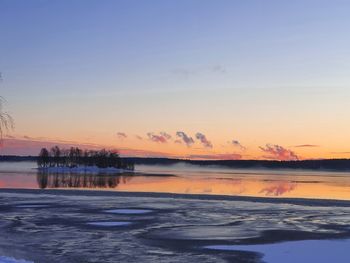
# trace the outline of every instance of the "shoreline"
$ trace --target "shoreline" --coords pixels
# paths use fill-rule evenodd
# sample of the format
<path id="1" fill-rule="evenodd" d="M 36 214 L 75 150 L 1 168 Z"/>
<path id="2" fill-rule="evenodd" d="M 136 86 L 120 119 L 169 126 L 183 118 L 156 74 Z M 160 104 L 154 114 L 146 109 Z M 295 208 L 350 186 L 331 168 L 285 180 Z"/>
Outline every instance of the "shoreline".
<path id="1" fill-rule="evenodd" d="M 96 190 L 64 189 L 34 189 L 12 188 L 1 188 L 0 193 L 21 194 L 36 194 L 55 195 L 76 196 L 80 196 L 117 197 L 134 197 L 157 198 L 166 198 L 179 199 L 196 200 L 219 201 L 229 201 L 252 202 L 258 203 L 281 204 L 287 204 L 309 206 L 323 206 L 321 207 L 335 206 L 350 207 L 350 200 L 320 199 L 298 198 L 283 198 L 263 197 L 241 196 L 218 195 L 198 194 L 187 194 L 169 193 L 147 192 L 142 192 L 112 191 L 106 190 L 100 191 Z"/>

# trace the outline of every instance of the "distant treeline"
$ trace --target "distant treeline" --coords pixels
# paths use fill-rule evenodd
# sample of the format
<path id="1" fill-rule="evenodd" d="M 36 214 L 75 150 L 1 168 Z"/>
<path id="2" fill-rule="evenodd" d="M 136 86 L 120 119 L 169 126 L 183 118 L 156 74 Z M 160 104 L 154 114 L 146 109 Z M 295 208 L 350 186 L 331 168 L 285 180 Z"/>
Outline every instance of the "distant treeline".
<path id="1" fill-rule="evenodd" d="M 286 161 L 262 160 L 184 160 L 180 159 L 160 158 L 150 158 L 134 157 L 126 158 L 126 159 L 136 164 L 157 165 L 172 165 L 181 163 L 183 164 L 187 164 L 203 166 L 218 166 L 239 169 L 293 169 L 316 170 L 343 171 L 350 171 L 350 159 L 334 159 L 312 160 Z"/>
<path id="2" fill-rule="evenodd" d="M 62 149 L 57 146 L 54 146 L 49 150 L 45 148 L 42 148 L 37 159 L 38 167 L 44 168 L 49 167 L 68 167 L 72 168 L 80 166 L 96 166 L 99 168 L 116 168 L 121 169 L 134 170 L 134 163 L 130 160 L 126 160 L 120 157 L 119 154 L 113 151 L 109 151 L 104 149 L 98 151 L 92 150 L 83 150 L 77 147 L 72 147 L 68 149 Z"/>
<path id="3" fill-rule="evenodd" d="M 290 161 L 255 160 L 185 160 L 181 159 L 159 158 L 135 157 L 125 157 L 120 159 L 125 163 L 152 165 L 160 165 L 187 164 L 205 166 L 219 166 L 240 169 L 257 169 L 261 168 L 266 169 L 293 169 L 316 170 L 343 171 L 350 171 L 350 159 L 334 159 L 312 160 Z M 0 156 L 0 161 L 36 161 L 39 157 L 27 156 Z"/>

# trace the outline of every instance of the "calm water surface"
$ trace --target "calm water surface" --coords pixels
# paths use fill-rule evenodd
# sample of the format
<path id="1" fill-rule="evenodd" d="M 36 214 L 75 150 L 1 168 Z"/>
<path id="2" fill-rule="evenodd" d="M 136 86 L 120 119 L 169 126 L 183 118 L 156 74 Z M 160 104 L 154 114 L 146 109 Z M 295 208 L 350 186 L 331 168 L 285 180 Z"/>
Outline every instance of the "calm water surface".
<path id="1" fill-rule="evenodd" d="M 107 175 L 61 174 L 41 174 L 36 171 L 36 164 L 32 162 L 0 162 L 0 188 L 24 188 L 28 189 L 45 188 L 57 188 L 92 189 L 141 192 L 162 192 L 188 194 L 208 194 L 265 197 L 330 199 L 350 200 L 350 173 L 340 172 L 304 171 L 249 169 L 242 170 L 216 167 L 203 167 L 181 164 L 169 166 L 137 165 L 136 169 L 137 175 L 124 174 L 115 176 Z"/>

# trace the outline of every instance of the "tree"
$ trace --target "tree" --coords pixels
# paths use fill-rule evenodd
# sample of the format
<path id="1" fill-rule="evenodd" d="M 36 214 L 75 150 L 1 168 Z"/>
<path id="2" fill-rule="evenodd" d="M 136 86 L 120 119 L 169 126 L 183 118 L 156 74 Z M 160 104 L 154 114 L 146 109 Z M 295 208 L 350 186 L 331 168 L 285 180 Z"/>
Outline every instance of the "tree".
<path id="1" fill-rule="evenodd" d="M 14 123 L 13 119 L 7 112 L 3 110 L 3 105 L 5 101 L 3 97 L 0 96 L 0 141 L 2 141 L 3 135 L 4 132 L 14 128 Z"/>
<path id="2" fill-rule="evenodd" d="M 53 159 L 54 166 L 57 166 L 58 167 L 60 163 L 61 151 L 59 147 L 57 146 L 55 146 L 51 148 L 50 152 Z"/>
<path id="3" fill-rule="evenodd" d="M 38 157 L 37 162 L 39 167 L 47 167 L 49 163 L 50 155 L 49 157 L 49 152 L 46 148 L 42 148 Z"/>

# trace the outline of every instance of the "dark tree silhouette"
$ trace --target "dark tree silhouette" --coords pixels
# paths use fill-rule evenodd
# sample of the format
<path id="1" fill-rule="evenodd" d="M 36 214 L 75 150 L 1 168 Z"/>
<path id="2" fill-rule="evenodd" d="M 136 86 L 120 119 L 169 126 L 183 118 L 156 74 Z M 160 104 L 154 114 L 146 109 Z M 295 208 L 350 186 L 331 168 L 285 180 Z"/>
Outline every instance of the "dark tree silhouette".
<path id="1" fill-rule="evenodd" d="M 134 170 L 134 163 L 130 161 L 124 159 L 120 157 L 118 153 L 114 151 L 110 151 L 103 149 L 99 151 L 94 151 L 82 150 L 77 147 L 72 147 L 69 149 L 61 149 L 57 146 L 55 146 L 50 149 L 50 151 L 45 148 L 42 148 L 39 154 L 37 161 L 38 167 L 44 168 L 49 167 L 58 167 L 60 166 L 74 168 L 74 167 L 83 166 L 87 167 L 95 166 L 99 168 L 110 168 L 108 167 L 130 170 Z"/>
<path id="2" fill-rule="evenodd" d="M 3 106 L 5 101 L 3 97 L 0 96 L 0 142 L 2 141 L 3 135 L 4 132 L 14 128 L 14 123 L 13 119 L 10 115 L 10 114 L 3 110 Z"/>
<path id="3" fill-rule="evenodd" d="M 46 148 L 42 148 L 39 154 L 37 161 L 38 166 L 41 167 L 48 167 L 49 165 L 50 157 L 49 152 Z"/>

